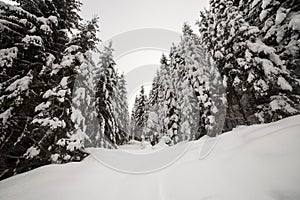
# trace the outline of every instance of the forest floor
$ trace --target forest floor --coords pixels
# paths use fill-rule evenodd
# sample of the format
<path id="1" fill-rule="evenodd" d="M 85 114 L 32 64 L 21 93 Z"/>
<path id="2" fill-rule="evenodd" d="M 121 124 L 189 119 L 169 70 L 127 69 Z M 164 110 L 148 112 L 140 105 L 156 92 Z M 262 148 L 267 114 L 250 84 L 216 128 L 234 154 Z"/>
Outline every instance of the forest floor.
<path id="1" fill-rule="evenodd" d="M 134 142 L 117 150 L 95 149 L 89 149 L 91 155 L 79 163 L 71 163 L 60 165 L 49 165 L 0 181 L 0 200 L 55 200 L 97 200 L 118 200 L 122 199 L 129 200 L 221 200 L 245 200 L 262 199 L 266 200 L 295 199 L 300 199 L 300 116 L 294 116 L 274 123 L 244 127 L 239 127 L 230 132 L 223 134 L 217 138 L 211 139 L 204 137 L 197 141 L 181 143 L 172 147 L 162 145 L 157 148 L 153 148 L 148 145 Z M 135 173 L 134 169 L 141 173 Z"/>

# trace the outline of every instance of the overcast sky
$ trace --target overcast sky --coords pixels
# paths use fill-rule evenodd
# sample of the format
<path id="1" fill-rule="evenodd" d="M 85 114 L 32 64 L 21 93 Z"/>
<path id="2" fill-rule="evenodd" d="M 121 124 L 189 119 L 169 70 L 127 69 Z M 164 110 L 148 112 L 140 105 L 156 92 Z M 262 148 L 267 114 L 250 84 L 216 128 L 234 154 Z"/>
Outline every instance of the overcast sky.
<path id="1" fill-rule="evenodd" d="M 208 0 L 81 0 L 83 4 L 82 9 L 82 16 L 85 18 L 90 18 L 94 15 L 98 15 L 100 18 L 100 27 L 101 31 L 100 35 L 102 40 L 106 40 L 118 34 L 135 29 L 146 28 L 161 28 L 180 32 L 183 23 L 186 21 L 193 25 L 198 17 L 200 12 L 204 7 L 208 7 Z"/>

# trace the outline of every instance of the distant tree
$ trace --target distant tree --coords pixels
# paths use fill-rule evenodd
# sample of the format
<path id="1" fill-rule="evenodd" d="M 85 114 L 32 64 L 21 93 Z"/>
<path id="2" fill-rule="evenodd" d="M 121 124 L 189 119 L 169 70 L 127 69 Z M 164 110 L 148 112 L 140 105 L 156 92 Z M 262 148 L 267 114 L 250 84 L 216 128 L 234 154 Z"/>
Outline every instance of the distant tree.
<path id="1" fill-rule="evenodd" d="M 159 78 L 160 76 L 159 71 L 157 71 L 155 77 L 153 79 L 152 85 L 151 89 L 149 93 L 149 98 L 148 103 L 150 107 L 156 107 L 158 102 L 159 85 Z"/>
<path id="2" fill-rule="evenodd" d="M 155 76 L 153 79 L 152 85 L 151 89 L 149 93 L 148 106 L 148 118 L 146 122 L 145 127 L 143 131 L 147 139 L 148 137 L 150 141 L 153 145 L 154 145 L 158 143 L 159 136 L 160 132 L 160 125 L 158 117 L 158 112 L 159 106 L 158 102 L 159 96 L 160 83 L 159 82 L 160 76 L 159 71 L 157 71 Z"/>
<path id="3" fill-rule="evenodd" d="M 96 81 L 96 101 L 97 113 L 99 120 L 100 126 L 104 128 L 104 134 L 98 139 L 109 141 L 110 144 L 115 147 L 121 141 L 117 138 L 118 130 L 117 122 L 115 116 L 115 100 L 114 98 L 116 94 L 117 90 L 117 86 L 118 76 L 115 67 L 116 64 L 113 58 L 112 52 L 113 52 L 112 46 L 111 42 L 108 47 L 104 47 L 104 48 L 100 53 L 100 60 L 98 64 L 99 68 L 99 71 L 95 77 Z"/>
<path id="4" fill-rule="evenodd" d="M 138 96 L 136 96 L 135 99 L 133 107 L 131 111 L 130 122 L 130 127 L 131 139 L 136 139 L 135 133 L 136 125 L 137 127 L 136 113 L 138 101 Z"/>
<path id="5" fill-rule="evenodd" d="M 134 105 L 131 116 L 131 120 L 133 137 L 134 139 L 141 140 L 142 136 L 144 133 L 143 131 L 146 125 L 147 118 L 148 112 L 147 97 L 144 90 L 144 86 L 141 86 L 140 92 L 138 96 L 136 97 Z"/>
<path id="6" fill-rule="evenodd" d="M 120 140 L 123 140 L 122 144 L 123 143 L 128 139 L 129 133 L 129 116 L 128 105 L 127 96 L 126 83 L 124 74 L 120 74 L 122 75 L 118 75 L 117 88 L 116 97 L 115 95 L 116 101 L 116 118 L 118 126 L 118 137 L 120 137 Z"/>

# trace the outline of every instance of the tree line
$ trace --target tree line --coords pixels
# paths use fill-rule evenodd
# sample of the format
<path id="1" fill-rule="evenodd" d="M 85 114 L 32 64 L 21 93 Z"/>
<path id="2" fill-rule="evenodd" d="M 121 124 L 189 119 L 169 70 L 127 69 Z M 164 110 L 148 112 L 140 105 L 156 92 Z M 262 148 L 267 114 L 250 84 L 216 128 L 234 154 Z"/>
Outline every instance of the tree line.
<path id="1" fill-rule="evenodd" d="M 300 4 L 293 0 L 284 1 L 236 0 L 211 0 L 209 9 L 200 12 L 200 18 L 196 24 L 200 30 L 196 34 L 187 23 L 183 27 L 181 42 L 177 45 L 173 45 L 168 56 L 163 55 L 161 59 L 161 66 L 153 80 L 152 88 L 149 95 L 149 99 L 144 100 L 143 89 L 136 101 L 132 116 L 132 129 L 136 139 L 149 139 L 154 145 L 163 134 L 169 136 L 173 144 L 186 139 L 197 139 L 204 135 L 213 136 L 218 133 L 228 131 L 239 125 L 247 125 L 272 122 L 290 116 L 298 114 L 300 109 L 299 83 L 300 47 L 299 43 L 300 33 Z M 208 57 L 212 57 L 212 61 Z"/>

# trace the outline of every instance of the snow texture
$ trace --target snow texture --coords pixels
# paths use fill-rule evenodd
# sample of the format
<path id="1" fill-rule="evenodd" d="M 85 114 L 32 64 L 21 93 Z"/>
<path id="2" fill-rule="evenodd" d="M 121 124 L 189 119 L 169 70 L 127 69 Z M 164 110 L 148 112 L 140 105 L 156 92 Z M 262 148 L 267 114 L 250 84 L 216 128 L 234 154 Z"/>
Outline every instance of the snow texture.
<path id="1" fill-rule="evenodd" d="M 266 9 L 268 6 L 273 0 L 263 0 L 262 6 L 260 6 L 264 9 Z"/>
<path id="2" fill-rule="evenodd" d="M 251 3 L 251 8 L 255 7 L 261 0 L 253 0 L 252 5 Z"/>
<path id="3" fill-rule="evenodd" d="M 271 98 L 273 100 L 270 102 L 270 106 L 273 111 L 280 110 L 293 114 L 295 114 L 299 112 L 299 111 L 293 108 L 286 99 L 286 98 L 283 97 L 279 95 L 276 95 Z"/>
<path id="4" fill-rule="evenodd" d="M 30 72 L 27 75 L 22 78 L 18 79 L 12 83 L 12 84 L 7 87 L 5 91 L 9 92 L 13 92 L 6 97 L 11 98 L 18 96 L 21 93 L 27 90 L 29 90 L 28 89 L 33 77 L 32 76 Z"/>
<path id="5" fill-rule="evenodd" d="M 267 16 L 269 12 L 269 10 L 262 10 L 262 11 L 259 16 L 261 22 L 262 21 L 267 17 Z"/>
<path id="6" fill-rule="evenodd" d="M 24 157 L 28 158 L 32 158 L 36 156 L 40 153 L 40 150 L 38 148 L 34 147 L 29 147 L 31 148 L 27 149 L 26 154 L 25 152 Z"/>
<path id="7" fill-rule="evenodd" d="M 286 17 L 288 12 L 289 12 L 289 9 L 287 9 L 280 7 L 277 11 L 275 20 L 275 24 L 278 25 L 282 23 Z"/>
<path id="8" fill-rule="evenodd" d="M 282 77 L 280 76 L 278 79 L 277 84 L 278 82 L 278 85 L 282 88 L 280 89 L 291 91 L 293 90 L 292 86 Z"/>
<path id="9" fill-rule="evenodd" d="M 17 47 L 13 47 L 11 48 L 5 49 L 1 49 L 0 52 L 0 67 L 12 67 L 13 61 L 13 59 L 17 58 L 18 49 Z"/>
<path id="10" fill-rule="evenodd" d="M 65 128 L 66 124 L 64 120 L 61 120 L 56 117 L 55 117 L 52 119 L 49 117 L 40 119 L 37 118 L 32 121 L 32 123 L 37 123 L 41 125 L 42 126 L 49 126 L 52 130 L 57 128 L 60 127 Z"/>
<path id="11" fill-rule="evenodd" d="M 58 98 L 59 100 L 60 98 L 61 102 L 63 102 L 65 95 L 70 91 L 66 89 L 62 89 L 54 88 L 52 89 L 50 89 L 46 91 L 43 95 L 43 98 L 46 99 L 52 96 L 57 96 Z"/>
<path id="12" fill-rule="evenodd" d="M 220 136 L 215 147 L 207 157 L 199 160 L 199 155 L 206 152 L 215 141 L 206 136 L 197 141 L 190 142 L 191 145 L 186 153 L 172 165 L 162 170 L 153 173 L 136 175 L 117 172 L 103 165 L 95 159 L 100 157 L 126 165 L 135 166 L 141 165 L 146 166 L 156 165 L 171 156 L 182 147 L 180 144 L 173 147 L 166 147 L 152 154 L 141 155 L 128 153 L 122 150 L 90 149 L 95 157 L 90 156 L 81 162 L 61 165 L 54 164 L 42 167 L 1 181 L 0 186 L 1 200 L 51 200 L 55 199 L 64 200 L 80 200 L 84 199 L 95 200 L 101 199 L 110 200 L 128 199 L 133 200 L 181 200 L 185 199 L 192 200 L 243 200 L 264 199 L 268 200 L 277 199 L 300 199 L 299 187 L 300 183 L 300 153 L 300 116 L 294 116 L 271 124 L 255 125 L 248 127 L 242 126 Z M 57 160 L 59 155 L 53 154 L 52 159 Z M 139 162 L 141 158 L 143 163 Z"/>
<path id="13" fill-rule="evenodd" d="M 39 36 L 32 36 L 26 35 L 25 38 L 22 39 L 22 43 L 23 41 L 24 43 L 32 45 L 38 47 L 42 47 L 43 41 L 41 37 Z"/>
<path id="14" fill-rule="evenodd" d="M 46 34 L 52 34 L 53 30 L 52 32 L 51 28 L 47 25 L 44 24 L 40 26 L 40 29 Z"/>
<path id="15" fill-rule="evenodd" d="M 68 83 L 68 81 L 69 77 L 63 77 L 60 83 L 60 84 L 63 88 L 67 87 Z"/>
<path id="16" fill-rule="evenodd" d="M 300 14 L 296 14 L 298 15 L 294 15 L 291 20 L 289 24 L 289 28 L 290 26 L 293 30 L 300 31 Z"/>
<path id="17" fill-rule="evenodd" d="M 10 118 L 12 110 L 13 110 L 13 107 L 11 107 L 5 111 L 4 112 L 0 114 L 0 119 L 2 119 L 2 123 L 4 126 L 9 118 Z"/>
<path id="18" fill-rule="evenodd" d="M 58 20 L 56 16 L 49 16 L 48 19 L 49 21 L 53 23 L 53 24 L 57 26 L 58 24 Z"/>
<path id="19" fill-rule="evenodd" d="M 261 64 L 263 68 L 264 72 L 264 73 L 267 77 L 273 74 L 277 74 L 277 72 L 276 68 L 274 68 L 273 64 L 270 60 L 266 59 L 258 58 L 260 57 L 255 57 L 254 59 L 256 62 Z"/>
<path id="20" fill-rule="evenodd" d="M 45 102 L 43 102 L 37 106 L 36 105 L 35 112 L 42 111 L 48 108 L 49 108 L 49 107 L 51 104 L 51 102 L 49 101 Z"/>

